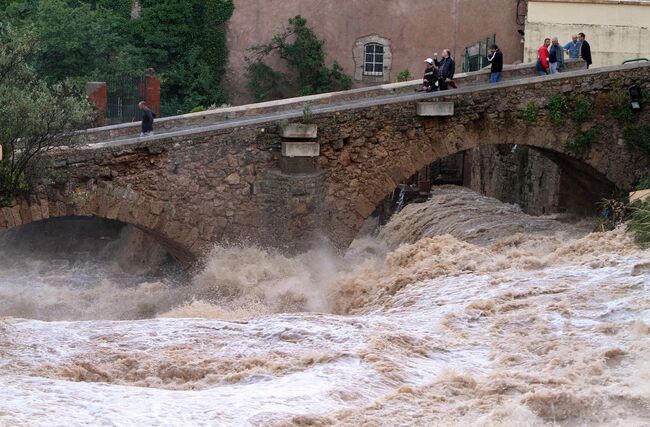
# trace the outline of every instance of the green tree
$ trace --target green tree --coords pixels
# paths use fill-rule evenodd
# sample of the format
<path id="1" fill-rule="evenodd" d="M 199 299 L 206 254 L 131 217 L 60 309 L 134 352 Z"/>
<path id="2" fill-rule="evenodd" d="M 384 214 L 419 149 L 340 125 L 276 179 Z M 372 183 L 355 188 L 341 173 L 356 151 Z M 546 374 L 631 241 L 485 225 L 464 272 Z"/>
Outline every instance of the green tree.
<path id="1" fill-rule="evenodd" d="M 109 76 L 128 76 L 142 73 L 145 67 L 145 63 L 138 48 L 131 44 L 128 32 L 129 18 L 121 17 L 113 11 L 97 6 L 93 9 L 89 4 L 82 2 L 69 2 L 62 0 L 40 1 L 33 23 L 34 30 L 38 43 L 34 58 L 34 65 L 38 73 L 52 83 L 68 79 L 72 79 L 82 84 L 91 79 L 104 79 Z"/>
<path id="2" fill-rule="evenodd" d="M 34 171 L 43 171 L 44 158 L 43 154 L 56 147 L 67 146 L 74 143 L 74 131 L 88 125 L 91 117 L 91 110 L 87 100 L 75 93 L 70 82 L 58 83 L 51 86 L 37 77 L 27 64 L 36 51 L 37 40 L 32 34 L 21 38 L 12 30 L 0 29 L 0 142 L 3 152 L 3 159 L 0 163 L 0 206 L 5 206 L 11 203 L 20 192 L 31 189 L 42 176 L 35 176 Z"/>
<path id="3" fill-rule="evenodd" d="M 71 77 L 80 88 L 86 81 L 142 75 L 145 68 L 154 68 L 161 81 L 162 115 L 186 112 L 198 105 L 222 104 L 228 100 L 221 83 L 227 62 L 226 23 L 233 11 L 233 0 L 139 0 L 142 8 L 139 18 L 131 18 L 132 0 L 7 0 L 0 3 L 0 12 L 6 20 L 25 32 L 33 31 L 39 41 L 32 63 L 39 75 L 51 84 Z"/>
<path id="4" fill-rule="evenodd" d="M 137 46 L 144 46 L 143 53 L 148 65 L 156 70 L 161 79 L 162 100 L 166 107 L 162 114 L 173 114 L 189 110 L 198 105 L 220 104 L 226 101 L 226 95 L 220 85 L 227 61 L 226 35 L 224 25 L 233 12 L 233 4 L 231 0 L 143 0 L 141 3 L 143 8 L 141 16 L 135 23 L 135 39 Z"/>
<path id="5" fill-rule="evenodd" d="M 248 57 L 248 86 L 255 99 L 259 101 L 278 97 L 277 94 L 287 95 L 292 94 L 307 95 L 349 89 L 352 85 L 352 79 L 345 74 L 339 64 L 335 62 L 330 69 L 325 63 L 324 41 L 318 38 L 302 16 L 298 15 L 289 19 L 289 26 L 282 32 L 274 36 L 268 44 L 256 45 L 248 49 L 252 57 Z M 288 65 L 290 72 L 286 75 L 274 70 L 264 63 L 264 59 L 273 52 L 277 52 Z M 270 84 L 264 81 L 270 78 Z"/>

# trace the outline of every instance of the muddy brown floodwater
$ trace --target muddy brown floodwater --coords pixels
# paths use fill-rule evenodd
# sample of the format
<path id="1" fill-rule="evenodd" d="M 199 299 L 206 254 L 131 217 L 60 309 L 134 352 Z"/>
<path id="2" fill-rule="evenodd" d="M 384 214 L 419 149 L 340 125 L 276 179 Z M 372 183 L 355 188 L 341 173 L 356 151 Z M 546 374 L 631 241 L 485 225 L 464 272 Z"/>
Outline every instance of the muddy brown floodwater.
<path id="1" fill-rule="evenodd" d="M 429 202 L 409 205 L 374 237 L 359 237 L 343 257 L 324 247 L 290 258 L 256 247 L 215 247 L 195 274 L 183 275 L 162 250 L 128 227 L 71 224 L 73 238 L 46 228 L 24 228 L 0 237 L 0 426 L 136 425 L 205 426 L 371 425 L 635 426 L 650 425 L 650 251 L 638 248 L 626 230 L 589 234 L 591 223 L 560 217 L 530 217 L 513 207 L 457 187 L 436 188 Z"/>

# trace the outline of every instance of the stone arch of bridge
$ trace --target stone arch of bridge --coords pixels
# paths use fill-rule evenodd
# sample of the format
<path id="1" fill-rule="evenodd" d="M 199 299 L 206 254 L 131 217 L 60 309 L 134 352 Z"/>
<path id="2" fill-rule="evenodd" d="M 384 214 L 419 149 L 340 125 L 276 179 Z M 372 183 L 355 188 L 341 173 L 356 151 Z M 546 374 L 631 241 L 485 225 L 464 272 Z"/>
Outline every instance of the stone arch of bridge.
<path id="1" fill-rule="evenodd" d="M 575 185 L 575 191 L 590 191 L 594 202 L 622 188 L 626 188 L 630 183 L 625 171 L 615 170 L 610 161 L 611 156 L 599 152 L 578 156 L 567 149 L 567 143 L 571 136 L 566 135 L 559 137 L 541 126 L 531 126 L 513 122 L 514 129 L 503 132 L 488 125 L 474 122 L 442 134 L 433 134 L 427 131 L 426 125 L 416 131 L 404 156 L 397 159 L 389 159 L 383 164 L 374 162 L 364 171 L 374 177 L 371 184 L 361 189 L 348 210 L 340 215 L 334 214 L 330 229 L 334 230 L 333 239 L 348 245 L 357 234 L 366 219 L 374 212 L 378 205 L 402 183 L 426 166 L 446 157 L 471 149 L 492 145 L 514 145 L 525 146 L 535 150 L 554 162 L 560 169 Z M 621 152 L 620 146 L 612 149 Z"/>
<path id="2" fill-rule="evenodd" d="M 180 239 L 173 223 L 167 221 L 165 216 L 150 207 L 147 203 L 139 201 L 137 197 L 133 197 L 126 193 L 117 194 L 110 189 L 96 186 L 90 186 L 85 190 L 78 189 L 72 192 L 60 191 L 54 191 L 40 192 L 28 198 L 19 199 L 13 206 L 0 208 L 0 231 L 12 229 L 25 225 L 50 219 L 75 218 L 83 218 L 92 217 L 117 222 L 135 227 L 158 242 L 175 258 L 183 265 L 188 265 L 196 259 L 190 249 L 179 243 Z"/>

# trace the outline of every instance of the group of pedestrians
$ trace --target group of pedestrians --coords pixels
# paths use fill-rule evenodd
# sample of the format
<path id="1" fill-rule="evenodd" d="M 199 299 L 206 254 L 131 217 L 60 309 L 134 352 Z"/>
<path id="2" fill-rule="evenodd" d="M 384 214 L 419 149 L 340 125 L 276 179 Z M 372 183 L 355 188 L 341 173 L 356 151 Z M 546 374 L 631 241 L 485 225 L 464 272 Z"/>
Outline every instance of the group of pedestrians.
<path id="1" fill-rule="evenodd" d="M 458 88 L 454 81 L 455 63 L 449 50 L 445 48 L 442 55 L 442 60 L 438 60 L 436 52 L 433 58 L 428 58 L 424 61 L 426 64 L 426 68 L 424 72 L 423 87 L 417 91 L 424 91 L 429 92 L 451 88 Z M 489 52 L 487 59 L 490 64 L 490 82 L 495 83 L 500 81 L 503 68 L 503 54 L 495 43 L 489 47 Z"/>
<path id="2" fill-rule="evenodd" d="M 550 38 L 546 38 L 538 50 L 538 57 L 535 68 L 539 75 L 555 74 L 560 72 L 564 66 L 564 58 L 565 52 L 568 53 L 569 57 L 575 59 L 582 58 L 586 63 L 588 68 L 592 64 L 592 60 L 590 46 L 584 33 L 581 32 L 576 35 L 572 36 L 572 40 L 564 45 L 560 45 L 559 41 L 557 37 Z"/>
<path id="3" fill-rule="evenodd" d="M 448 49 L 444 49 L 442 55 L 442 59 L 438 61 L 438 55 L 436 52 L 433 58 L 428 58 L 424 61 L 426 64 L 423 81 L 423 86 L 420 91 L 432 92 L 438 90 L 447 90 L 449 87 L 458 88 L 453 80 L 455 69 L 455 63 Z"/>

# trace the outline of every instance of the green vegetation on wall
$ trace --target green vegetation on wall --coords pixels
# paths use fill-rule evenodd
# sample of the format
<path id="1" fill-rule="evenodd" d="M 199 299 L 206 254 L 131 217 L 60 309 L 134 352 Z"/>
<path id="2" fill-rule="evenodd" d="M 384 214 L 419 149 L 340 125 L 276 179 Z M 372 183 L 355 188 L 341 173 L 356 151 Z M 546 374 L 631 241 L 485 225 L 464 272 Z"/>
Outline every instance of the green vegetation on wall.
<path id="1" fill-rule="evenodd" d="M 411 70 L 405 69 L 399 72 L 398 73 L 396 79 L 397 82 L 406 82 L 411 80 L 412 79 L 412 75 L 410 71 Z"/>
<path id="2" fill-rule="evenodd" d="M 593 113 L 593 107 L 591 101 L 585 97 L 581 96 L 575 99 L 572 113 L 572 117 L 576 122 L 581 123 L 587 120 L 592 117 Z"/>
<path id="3" fill-rule="evenodd" d="M 632 125 L 631 124 L 626 126 L 623 133 L 624 139 L 628 144 L 639 149 L 646 154 L 650 156 L 650 125 L 646 124 Z"/>
<path id="4" fill-rule="evenodd" d="M 520 117 L 530 124 L 532 124 L 536 122 L 539 112 L 539 107 L 534 101 L 530 101 L 524 110 L 520 111 Z"/>
<path id="5" fill-rule="evenodd" d="M 609 95 L 612 114 L 618 121 L 624 124 L 634 122 L 634 113 L 631 108 L 629 94 L 627 90 L 622 83 L 614 85 Z"/>
<path id="6" fill-rule="evenodd" d="M 352 86 L 352 79 L 345 74 L 340 66 L 335 61 L 331 68 L 325 65 L 324 41 L 318 38 L 302 16 L 298 15 L 289 19 L 289 26 L 280 33 L 275 35 L 269 43 L 252 46 L 249 50 L 251 56 L 247 58 L 249 63 L 247 69 L 248 87 L 256 101 L 281 98 L 293 95 L 308 95 L 348 89 Z M 265 58 L 275 52 L 287 65 L 290 71 L 285 74 L 274 70 L 264 62 Z"/>
<path id="7" fill-rule="evenodd" d="M 582 155 L 586 153 L 589 148 L 598 140 L 602 132 L 601 129 L 596 127 L 597 128 L 591 128 L 583 132 L 580 132 L 573 141 L 568 142 L 566 146 L 567 150 L 577 155 Z"/>
<path id="8" fill-rule="evenodd" d="M 550 118 L 552 123 L 557 124 L 562 124 L 564 121 L 564 116 L 568 109 L 568 103 L 566 97 L 560 95 L 556 95 L 551 98 L 549 105 Z"/>

